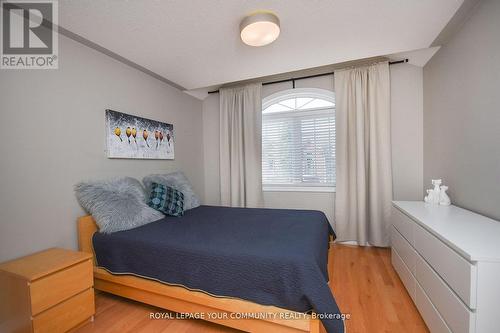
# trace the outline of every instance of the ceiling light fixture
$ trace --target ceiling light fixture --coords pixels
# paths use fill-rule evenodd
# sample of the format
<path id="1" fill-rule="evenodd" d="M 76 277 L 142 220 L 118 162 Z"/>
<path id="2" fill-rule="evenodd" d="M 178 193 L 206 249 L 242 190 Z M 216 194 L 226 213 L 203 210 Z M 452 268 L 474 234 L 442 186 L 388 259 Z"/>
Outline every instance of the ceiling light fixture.
<path id="1" fill-rule="evenodd" d="M 240 25 L 240 35 L 243 42 L 248 45 L 257 47 L 267 45 L 271 43 L 277 39 L 280 33 L 280 22 L 278 17 L 274 14 L 270 12 L 257 12 L 244 18 Z"/>

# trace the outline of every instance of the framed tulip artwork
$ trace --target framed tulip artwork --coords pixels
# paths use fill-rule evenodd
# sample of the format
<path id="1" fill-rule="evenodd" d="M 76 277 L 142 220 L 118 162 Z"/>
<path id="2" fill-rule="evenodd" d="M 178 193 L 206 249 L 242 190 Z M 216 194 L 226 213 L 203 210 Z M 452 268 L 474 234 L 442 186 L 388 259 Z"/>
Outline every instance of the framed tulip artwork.
<path id="1" fill-rule="evenodd" d="M 174 132 L 172 124 L 161 122 L 119 112 L 107 109 L 106 114 L 107 146 L 107 153 L 109 158 L 155 159 L 174 159 Z"/>

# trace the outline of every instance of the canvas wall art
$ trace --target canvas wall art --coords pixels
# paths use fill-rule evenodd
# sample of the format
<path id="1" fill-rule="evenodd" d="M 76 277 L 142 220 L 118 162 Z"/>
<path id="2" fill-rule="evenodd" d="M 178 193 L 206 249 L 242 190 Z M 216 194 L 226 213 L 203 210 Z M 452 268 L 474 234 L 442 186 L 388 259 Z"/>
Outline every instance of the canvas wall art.
<path id="1" fill-rule="evenodd" d="M 174 159 L 174 134 L 173 125 L 107 109 L 106 114 L 107 144 L 107 153 L 109 158 L 124 158 L 147 159 Z"/>

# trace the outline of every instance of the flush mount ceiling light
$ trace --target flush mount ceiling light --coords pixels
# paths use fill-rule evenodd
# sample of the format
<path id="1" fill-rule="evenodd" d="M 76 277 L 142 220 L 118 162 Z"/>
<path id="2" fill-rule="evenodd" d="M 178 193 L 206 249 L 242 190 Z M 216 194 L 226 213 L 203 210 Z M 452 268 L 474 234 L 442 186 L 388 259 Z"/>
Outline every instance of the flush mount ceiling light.
<path id="1" fill-rule="evenodd" d="M 240 24 L 240 35 L 243 42 L 248 45 L 257 47 L 267 45 L 271 43 L 277 39 L 280 33 L 280 22 L 278 17 L 274 14 L 270 12 L 258 12 L 245 17 Z"/>

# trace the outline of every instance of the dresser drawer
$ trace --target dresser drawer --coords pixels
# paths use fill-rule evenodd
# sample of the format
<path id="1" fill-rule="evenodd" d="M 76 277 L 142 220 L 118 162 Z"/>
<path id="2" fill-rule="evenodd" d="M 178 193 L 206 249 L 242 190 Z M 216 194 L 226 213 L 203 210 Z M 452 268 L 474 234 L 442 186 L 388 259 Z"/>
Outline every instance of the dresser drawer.
<path id="1" fill-rule="evenodd" d="M 393 247 L 391 256 L 392 264 L 395 269 L 413 301 L 415 302 L 415 295 L 416 281 L 414 277 L 408 268 L 404 263 L 397 251 Z"/>
<path id="2" fill-rule="evenodd" d="M 474 309 L 476 306 L 476 294 L 477 272 L 477 267 L 466 260 L 440 240 L 418 225 L 415 225 L 415 249 L 463 301 L 469 308 Z"/>
<path id="3" fill-rule="evenodd" d="M 92 262 L 87 260 L 32 282 L 30 286 L 31 306 L 33 316 L 55 305 L 68 298 L 81 292 L 86 289 L 90 288 L 93 284 Z"/>
<path id="4" fill-rule="evenodd" d="M 81 323 L 91 317 L 95 313 L 94 304 L 94 292 L 93 288 L 90 288 L 81 293 L 76 295 L 65 301 L 41 313 L 33 318 L 33 332 L 38 333 L 48 333 L 65 332 Z"/>
<path id="5" fill-rule="evenodd" d="M 420 257 L 417 259 L 416 274 L 416 278 L 418 282 L 449 327 L 454 333 L 475 333 L 475 313 L 468 309 L 465 305 L 427 263 Z"/>
<path id="6" fill-rule="evenodd" d="M 418 283 L 416 285 L 416 299 L 415 303 L 421 315 L 428 327 L 431 333 L 452 333 L 439 313 Z"/>
<path id="7" fill-rule="evenodd" d="M 392 246 L 397 252 L 403 261 L 409 269 L 413 275 L 415 275 L 416 259 L 417 255 L 415 251 L 405 238 L 393 227 L 391 229 L 391 242 Z"/>
<path id="8" fill-rule="evenodd" d="M 413 246 L 414 244 L 414 232 L 413 230 L 415 223 L 414 221 L 404 214 L 397 208 L 393 207 L 391 216 L 392 222 L 394 226 L 405 239 Z"/>

